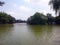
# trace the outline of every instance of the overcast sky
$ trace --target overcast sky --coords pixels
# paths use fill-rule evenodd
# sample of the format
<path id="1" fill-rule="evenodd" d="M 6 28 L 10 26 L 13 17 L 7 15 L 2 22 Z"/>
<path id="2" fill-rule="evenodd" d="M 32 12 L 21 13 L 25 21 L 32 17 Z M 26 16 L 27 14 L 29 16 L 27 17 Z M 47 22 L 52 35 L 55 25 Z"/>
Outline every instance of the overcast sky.
<path id="1" fill-rule="evenodd" d="M 0 1 L 4 1 L 5 3 L 3 7 L 0 7 L 0 11 L 5 12 L 9 14 L 11 14 L 11 16 L 15 17 L 17 19 L 27 20 L 27 18 L 31 16 L 36 12 L 40 12 L 46 14 L 47 13 L 51 13 L 54 17 L 55 15 L 53 11 L 54 10 L 51 10 L 49 5 L 48 4 L 50 0 L 0 0 Z"/>

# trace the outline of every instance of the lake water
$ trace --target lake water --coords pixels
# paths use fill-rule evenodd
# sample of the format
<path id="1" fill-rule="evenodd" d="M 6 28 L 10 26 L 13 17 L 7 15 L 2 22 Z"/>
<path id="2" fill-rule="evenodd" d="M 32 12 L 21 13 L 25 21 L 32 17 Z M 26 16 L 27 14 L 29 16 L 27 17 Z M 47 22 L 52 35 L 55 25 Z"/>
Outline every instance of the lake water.
<path id="1" fill-rule="evenodd" d="M 0 28 L 0 45 L 60 45 L 60 26 L 56 26 L 48 25 L 50 26 L 46 25 L 41 25 L 43 26 L 39 25 L 28 25 L 24 23 L 18 23 L 14 24 L 13 25 L 11 24 L 6 24 L 2 25 L 1 23 Z"/>

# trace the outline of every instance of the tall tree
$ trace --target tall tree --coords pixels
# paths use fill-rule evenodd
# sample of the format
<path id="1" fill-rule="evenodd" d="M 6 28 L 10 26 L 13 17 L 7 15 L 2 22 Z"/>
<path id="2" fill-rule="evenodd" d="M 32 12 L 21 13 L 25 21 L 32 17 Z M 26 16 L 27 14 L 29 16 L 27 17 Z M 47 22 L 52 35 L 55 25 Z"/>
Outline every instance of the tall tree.
<path id="1" fill-rule="evenodd" d="M 60 24 L 60 0 L 50 0 L 49 4 L 52 6 L 53 10 L 55 10 L 56 14 L 58 14 L 58 15 L 55 19 L 55 23 L 58 24 Z"/>
<path id="2" fill-rule="evenodd" d="M 33 15 L 34 16 L 29 17 L 27 21 L 28 24 L 37 25 L 41 25 L 46 24 L 46 16 L 44 14 L 37 12 Z"/>
<path id="3" fill-rule="evenodd" d="M 58 13 L 59 15 L 60 11 L 60 0 L 50 0 L 49 5 L 51 5 L 56 14 Z"/>
<path id="4" fill-rule="evenodd" d="M 1 2 L 0 0 L 0 6 L 3 6 L 4 2 Z"/>

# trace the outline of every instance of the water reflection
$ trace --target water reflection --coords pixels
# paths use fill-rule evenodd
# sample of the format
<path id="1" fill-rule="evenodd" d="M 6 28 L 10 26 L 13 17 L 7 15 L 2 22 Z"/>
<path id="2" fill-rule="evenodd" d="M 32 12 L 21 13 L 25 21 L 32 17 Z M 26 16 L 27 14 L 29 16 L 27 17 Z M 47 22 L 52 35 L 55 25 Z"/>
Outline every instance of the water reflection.
<path id="1" fill-rule="evenodd" d="M 4 45 L 4 41 L 5 42 L 7 38 L 5 37 L 9 36 L 8 37 L 12 34 L 11 33 L 13 26 L 12 24 L 1 24 L 0 27 L 0 45 Z"/>
<path id="2" fill-rule="evenodd" d="M 0 26 L 0 38 L 2 34 L 6 35 L 5 34 L 10 32 L 13 26 L 12 24 L 4 24 L 6 25 L 2 24 Z"/>
<path id="3" fill-rule="evenodd" d="M 37 25 L 32 25 L 34 26 L 29 25 L 29 27 L 27 28 L 29 28 L 31 33 L 33 34 L 31 35 L 34 35 L 37 42 L 35 42 L 39 44 L 37 45 L 48 45 L 46 44 L 52 45 L 52 43 L 50 43 L 50 40 L 52 39 L 50 39 L 52 35 L 53 31 L 52 28 L 53 30 L 53 26 L 49 25 L 51 26 L 45 25 L 41 25 L 43 26 Z"/>
<path id="4" fill-rule="evenodd" d="M 43 26 L 37 25 L 29 25 L 28 27 L 32 33 L 36 36 L 39 36 L 45 33 L 50 34 L 52 33 L 52 26 L 50 25 L 51 26 L 45 25 L 41 25 Z"/>

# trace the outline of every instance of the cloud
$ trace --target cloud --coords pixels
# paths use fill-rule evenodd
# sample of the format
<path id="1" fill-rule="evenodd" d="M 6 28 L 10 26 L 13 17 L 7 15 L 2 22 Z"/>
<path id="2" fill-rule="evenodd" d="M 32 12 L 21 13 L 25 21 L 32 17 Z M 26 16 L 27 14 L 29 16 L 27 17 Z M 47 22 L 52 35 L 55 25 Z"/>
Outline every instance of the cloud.
<path id="1" fill-rule="evenodd" d="M 23 0 L 25 1 L 29 3 L 30 3 L 31 0 Z"/>
<path id="2" fill-rule="evenodd" d="M 20 11 L 25 12 L 30 12 L 32 10 L 28 7 L 24 6 L 21 6 L 19 7 Z"/>
<path id="3" fill-rule="evenodd" d="M 8 14 L 9 14 L 17 19 L 27 20 L 29 18 L 27 17 L 31 17 L 29 16 L 30 14 L 25 12 L 25 13 L 18 12 L 12 11 L 4 11 Z"/>
<path id="4" fill-rule="evenodd" d="M 37 11 L 46 14 L 46 13 L 51 13 L 53 14 L 52 11 L 50 10 L 50 8 L 48 4 L 49 4 L 49 2 L 50 0 L 24 0 L 25 2 L 27 2 L 33 5 L 33 6 L 35 6 L 35 8 L 38 8 L 38 10 Z M 36 7 L 36 6 L 38 6 Z M 36 10 L 35 11 L 36 11 Z"/>
<path id="5" fill-rule="evenodd" d="M 44 8 L 44 11 L 46 9 L 50 9 L 48 5 L 50 0 L 23 0 L 26 2 L 34 6 L 35 6 L 35 8 L 40 8 L 40 9 Z M 36 7 L 36 6 L 37 6 L 38 7 Z"/>
<path id="6" fill-rule="evenodd" d="M 17 13 L 13 11 L 5 11 L 6 13 L 11 15 L 12 16 L 16 18 L 19 16 L 18 13 Z M 18 15 L 18 16 L 17 17 L 17 15 Z"/>
<path id="7" fill-rule="evenodd" d="M 13 7 L 17 7 L 19 6 L 15 3 L 14 2 Z"/>
<path id="8" fill-rule="evenodd" d="M 49 0 L 23 0 L 26 2 L 38 5 L 46 5 L 44 4 L 48 3 Z"/>
<path id="9" fill-rule="evenodd" d="M 12 15 L 17 14 L 13 11 L 4 11 L 7 13 Z"/>
<path id="10" fill-rule="evenodd" d="M 46 15 L 48 12 L 46 10 L 42 10 L 38 12 L 42 13 Z"/>

